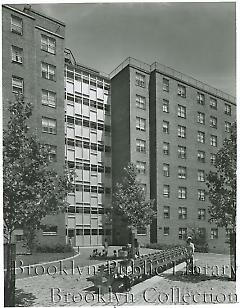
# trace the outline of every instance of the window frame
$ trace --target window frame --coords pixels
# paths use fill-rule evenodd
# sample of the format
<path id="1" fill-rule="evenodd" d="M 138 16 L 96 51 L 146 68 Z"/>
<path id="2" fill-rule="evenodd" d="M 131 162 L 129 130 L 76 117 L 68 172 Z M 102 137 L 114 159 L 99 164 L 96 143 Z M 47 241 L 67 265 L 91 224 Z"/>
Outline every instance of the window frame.
<path id="1" fill-rule="evenodd" d="M 41 34 L 40 42 L 41 44 L 41 50 L 42 50 L 51 54 L 55 55 L 56 53 L 56 39 L 47 35 L 43 34 Z M 55 43 L 52 45 L 50 43 L 51 40 Z M 47 39 L 46 40 L 46 42 L 43 42 L 43 38 Z M 53 49 L 49 46 L 54 46 L 54 48 Z M 53 50 L 53 51 L 54 52 L 50 51 Z M 45 46 L 47 47 L 44 47 Z"/>
<path id="2" fill-rule="evenodd" d="M 41 77 L 47 80 L 54 81 L 56 81 L 56 66 L 53 65 L 45 62 L 41 62 Z M 54 74 L 50 73 L 53 72 L 54 72 Z M 52 78 L 49 76 L 53 76 Z"/>
<path id="3" fill-rule="evenodd" d="M 19 94 L 23 94 L 24 92 L 24 80 L 23 78 L 18 76 L 12 75 L 12 93 Z M 21 81 L 21 87 L 16 86 L 16 80 Z M 14 87 L 20 89 L 22 90 L 20 91 L 18 91 L 14 90 Z M 15 80 L 15 86 L 14 83 L 14 78 Z"/>
<path id="4" fill-rule="evenodd" d="M 23 35 L 23 19 L 20 17 L 12 14 L 11 17 L 11 32 L 19 35 Z M 21 26 L 20 26 L 16 23 L 13 22 L 14 19 L 20 21 Z"/>

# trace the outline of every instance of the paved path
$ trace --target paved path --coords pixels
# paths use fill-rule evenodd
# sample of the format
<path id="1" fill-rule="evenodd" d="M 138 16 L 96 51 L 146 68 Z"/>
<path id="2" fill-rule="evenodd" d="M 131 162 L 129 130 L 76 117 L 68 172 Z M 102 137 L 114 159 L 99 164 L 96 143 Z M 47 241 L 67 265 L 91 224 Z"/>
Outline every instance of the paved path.
<path id="1" fill-rule="evenodd" d="M 232 301 L 234 301 L 235 283 L 228 280 L 229 272 L 226 266 L 229 266 L 229 259 L 226 255 L 203 254 L 196 254 L 196 264 L 200 275 L 190 276 L 183 275 L 185 264 L 177 265 L 175 274 L 170 270 L 136 285 L 132 287 L 131 292 L 117 293 L 117 295 L 109 293 L 102 296 L 92 292 L 92 284 L 85 279 L 88 275 L 87 270 L 81 275 L 76 272 L 74 274 L 50 275 L 44 275 L 22 279 L 18 279 L 16 283 L 18 302 L 25 306 L 63 306 L 102 305 L 122 305 L 126 304 L 131 305 L 162 304 L 160 303 L 173 304 L 186 304 L 187 302 L 194 303 L 194 300 L 203 303 L 205 293 L 205 301 L 221 301 L 225 298 L 225 302 L 230 299 L 232 293 Z M 225 273 L 222 272 L 225 267 Z M 207 270 L 205 269 L 207 264 Z"/>

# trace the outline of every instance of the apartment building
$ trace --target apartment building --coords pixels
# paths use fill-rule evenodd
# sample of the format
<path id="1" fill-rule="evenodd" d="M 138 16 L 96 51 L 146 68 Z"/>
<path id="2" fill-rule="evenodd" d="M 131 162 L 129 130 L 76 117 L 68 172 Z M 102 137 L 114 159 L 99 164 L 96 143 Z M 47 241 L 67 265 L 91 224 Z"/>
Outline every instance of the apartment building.
<path id="1" fill-rule="evenodd" d="M 146 64 L 129 57 L 112 72 L 112 137 L 113 185 L 119 180 L 119 176 L 124 165 L 129 161 L 135 162 L 139 172 L 139 179 L 146 187 L 146 194 L 156 201 L 157 220 L 152 223 L 150 235 L 151 241 L 166 244 L 182 244 L 187 235 L 191 235 L 193 230 L 206 237 L 210 251 L 223 251 L 227 250 L 226 240 L 228 235 L 225 230 L 208 223 L 208 210 L 209 202 L 206 192 L 206 176 L 210 170 L 214 170 L 213 165 L 217 151 L 222 147 L 224 138 L 228 135 L 230 126 L 236 120 L 236 107 L 235 98 L 194 79 L 158 63 Z M 148 241 L 149 232 L 145 232 L 144 236 L 140 229 L 139 240 L 143 242 Z M 121 241 L 120 237 L 123 233 L 118 227 L 113 234 Z"/>
<path id="2" fill-rule="evenodd" d="M 66 51 L 65 66 L 65 157 L 69 167 L 75 170 L 75 187 L 73 192 L 69 194 L 67 200 L 69 204 L 68 211 L 66 215 L 66 225 L 68 238 L 72 239 L 73 245 L 79 246 L 102 245 L 105 238 L 111 243 L 111 224 L 107 224 L 104 220 L 105 215 L 109 210 L 112 201 L 111 194 L 111 172 L 112 168 L 111 161 L 111 115 L 110 92 L 110 80 L 107 75 L 85 66 L 76 63 L 74 58 L 70 51 Z"/>

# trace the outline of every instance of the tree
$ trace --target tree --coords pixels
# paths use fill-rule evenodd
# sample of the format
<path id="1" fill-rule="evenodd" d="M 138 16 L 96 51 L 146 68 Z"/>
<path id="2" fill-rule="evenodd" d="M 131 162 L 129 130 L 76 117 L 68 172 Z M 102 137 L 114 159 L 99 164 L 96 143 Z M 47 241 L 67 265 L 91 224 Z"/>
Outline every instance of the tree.
<path id="1" fill-rule="evenodd" d="M 230 228 L 231 232 L 230 248 L 230 252 L 234 255 L 234 260 L 236 260 L 236 187 L 237 183 L 236 178 L 237 154 L 237 138 L 236 122 L 231 127 L 230 133 L 228 138 L 224 140 L 223 146 L 216 155 L 215 168 L 216 166 L 216 172 L 210 172 L 207 177 L 207 182 L 209 199 L 211 203 L 209 210 L 210 218 L 210 222 L 215 222 L 217 226 L 226 228 L 226 229 Z"/>
<path id="2" fill-rule="evenodd" d="M 123 170 L 123 176 L 122 181 L 116 184 L 115 191 L 113 195 L 114 201 L 114 206 L 113 210 L 115 215 L 119 215 L 124 218 L 132 233 L 133 233 L 134 229 L 140 228 L 144 228 L 151 223 L 152 219 L 155 217 L 156 213 L 154 209 L 154 200 L 146 200 L 145 193 L 140 183 L 137 179 L 137 169 L 133 163 L 129 163 Z M 134 239 L 132 235 L 132 244 Z"/>
<path id="3" fill-rule="evenodd" d="M 41 144 L 35 134 L 30 132 L 28 125 L 32 114 L 32 104 L 25 101 L 22 96 L 18 96 L 17 100 L 9 103 L 9 121 L 7 127 L 3 132 L 3 207 L 5 228 L 8 235 L 8 241 L 11 242 L 12 238 L 12 232 L 17 228 L 23 229 L 31 247 L 33 241 L 36 228 L 40 228 L 41 220 L 47 215 L 56 214 L 65 210 L 67 204 L 65 200 L 67 193 L 72 187 L 71 181 L 73 176 L 66 168 L 61 176 L 51 167 L 50 150 L 49 146 Z"/>

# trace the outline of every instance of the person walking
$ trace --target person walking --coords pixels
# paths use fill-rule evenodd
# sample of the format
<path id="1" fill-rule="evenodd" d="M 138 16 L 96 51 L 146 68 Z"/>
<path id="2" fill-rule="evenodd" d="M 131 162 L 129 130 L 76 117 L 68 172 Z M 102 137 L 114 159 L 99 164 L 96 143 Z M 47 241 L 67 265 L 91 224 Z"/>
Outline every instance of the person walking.
<path id="1" fill-rule="evenodd" d="M 108 243 L 106 238 L 105 237 L 104 246 L 104 256 L 107 257 L 108 253 Z"/>
<path id="2" fill-rule="evenodd" d="M 187 248 L 189 253 L 189 258 L 186 263 L 186 274 L 188 274 L 190 272 L 192 275 L 194 272 L 194 255 L 195 247 L 192 241 L 192 237 L 189 236 L 187 239 L 186 244 L 187 244 Z"/>

